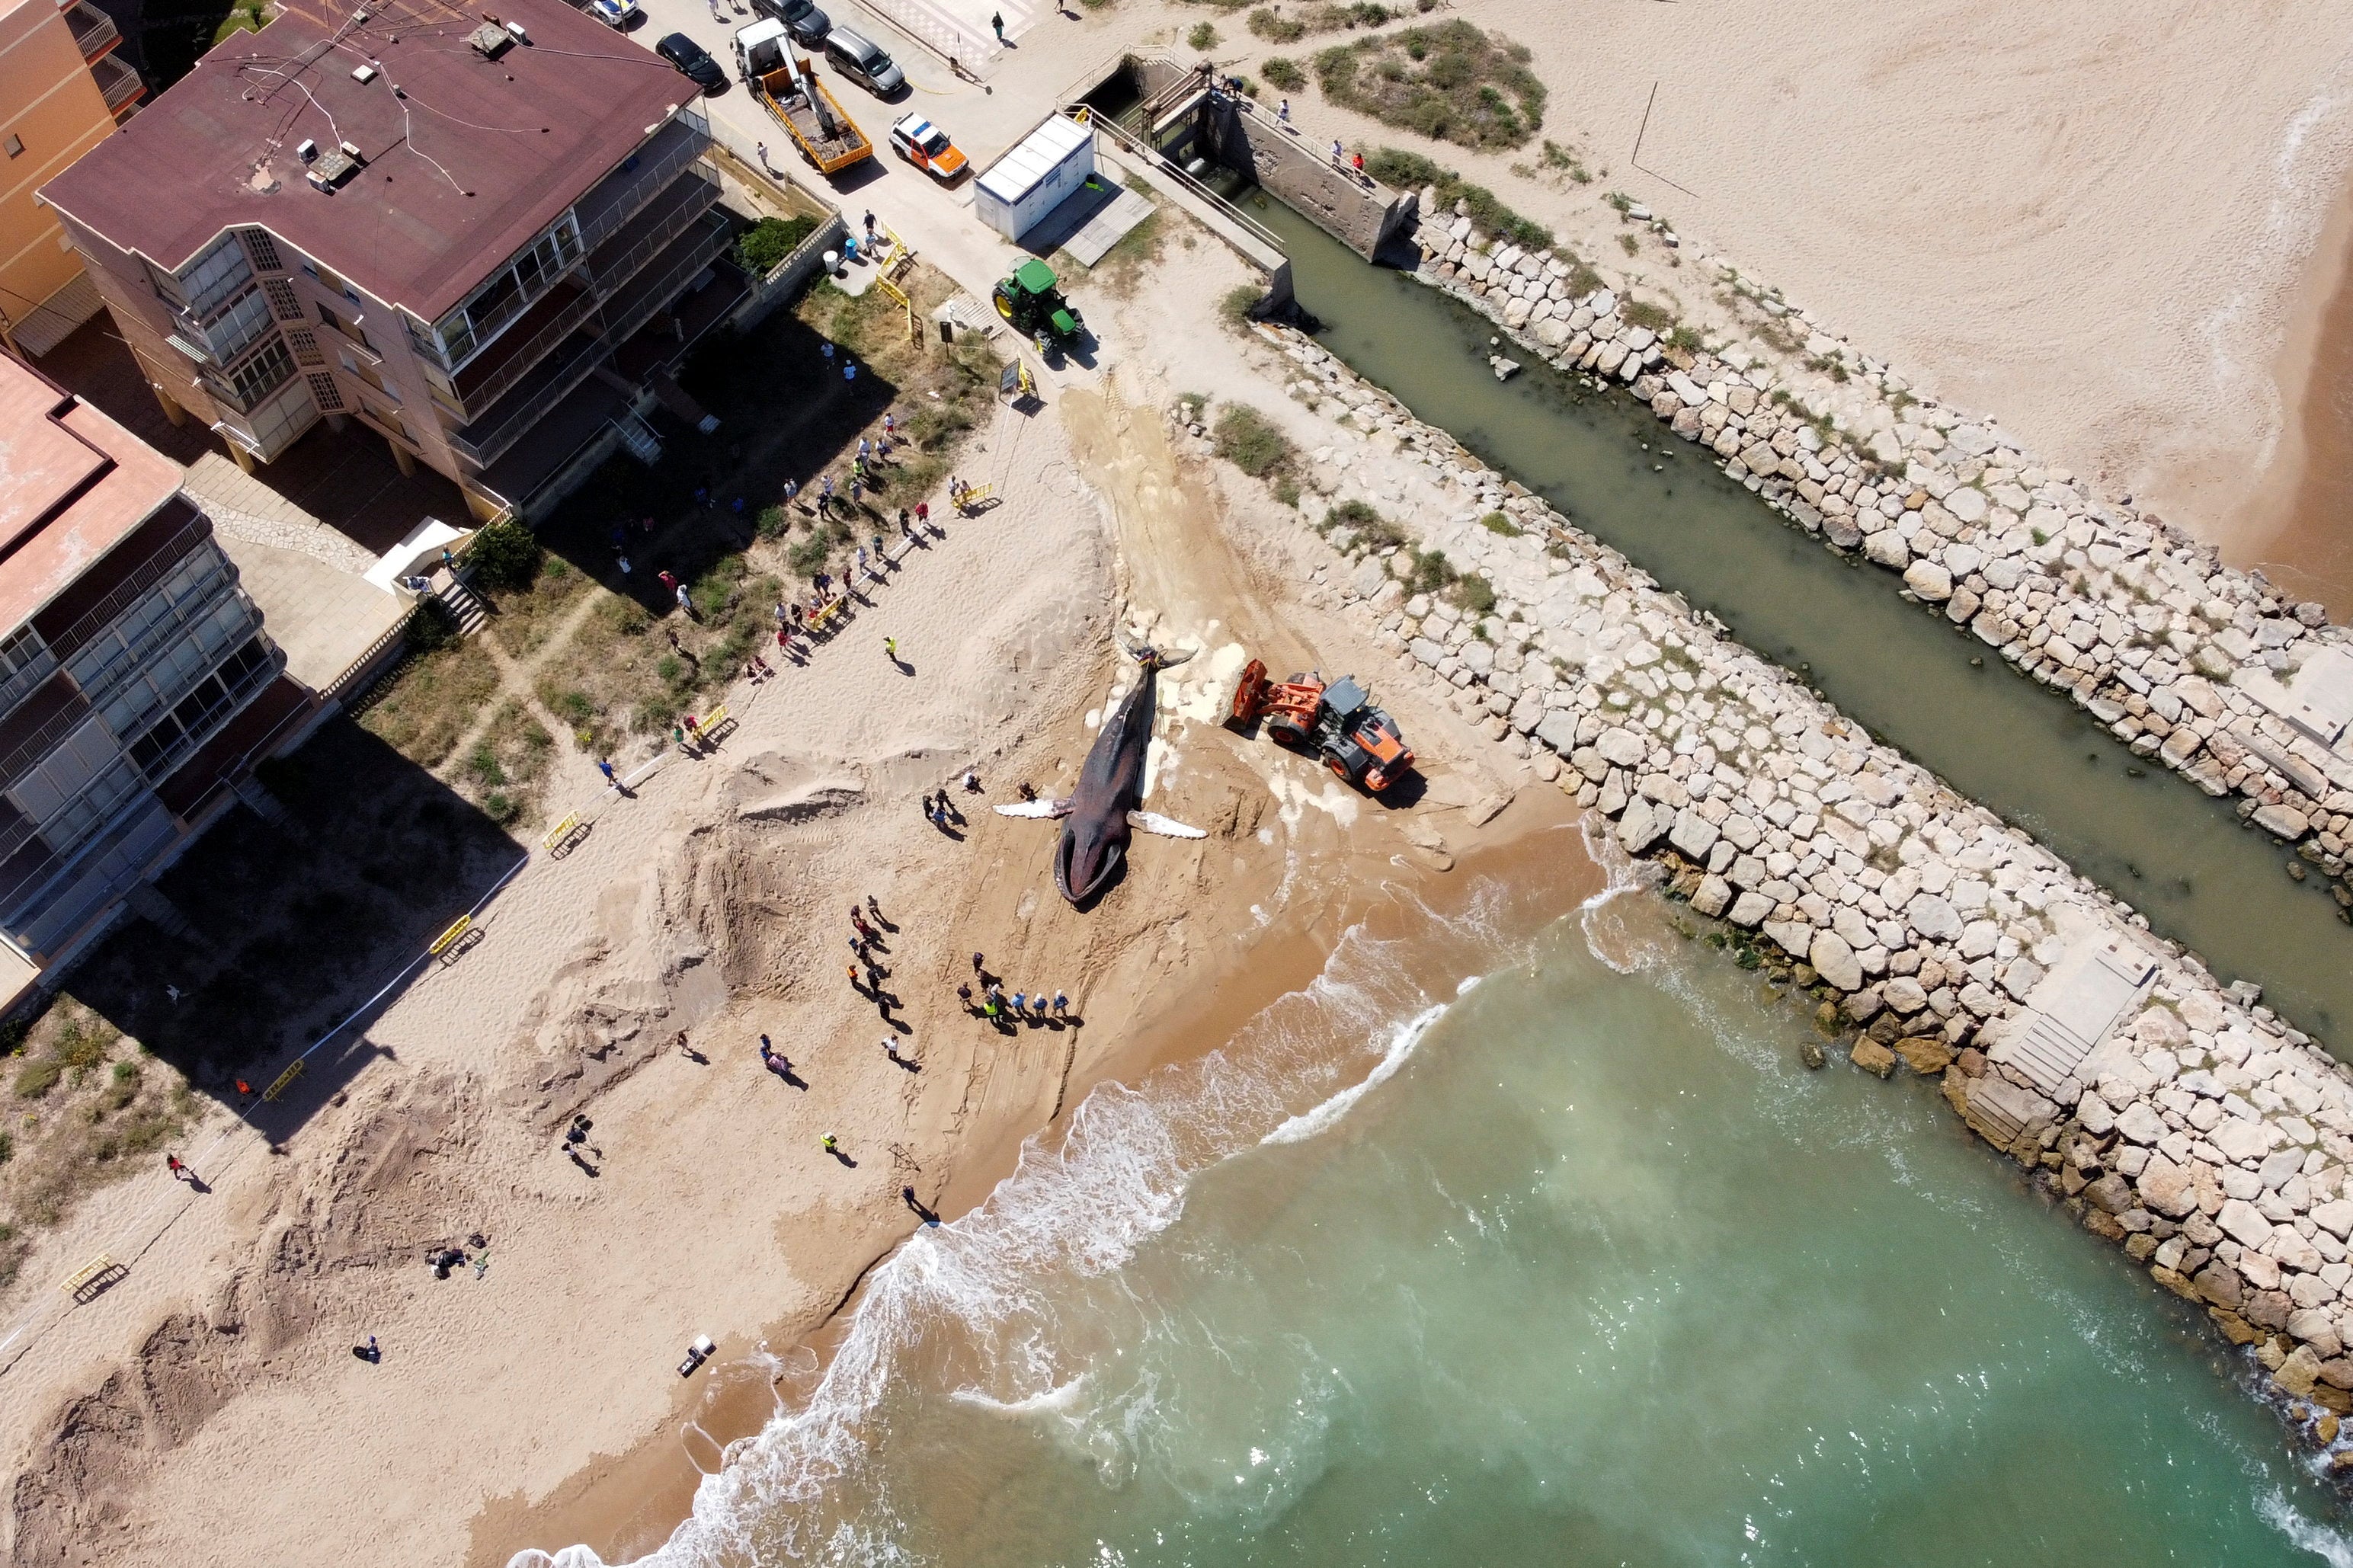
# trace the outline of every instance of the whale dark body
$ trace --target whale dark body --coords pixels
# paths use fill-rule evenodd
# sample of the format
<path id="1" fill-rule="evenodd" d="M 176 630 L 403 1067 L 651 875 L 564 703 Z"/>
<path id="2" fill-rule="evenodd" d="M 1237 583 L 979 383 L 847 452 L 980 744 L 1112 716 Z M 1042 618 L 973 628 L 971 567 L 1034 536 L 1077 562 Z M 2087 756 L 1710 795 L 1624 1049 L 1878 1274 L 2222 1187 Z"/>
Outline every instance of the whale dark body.
<path id="1" fill-rule="evenodd" d="M 1128 814 L 1140 806 L 1147 752 L 1155 715 L 1157 669 L 1169 661 L 1149 649 L 1138 657 L 1142 668 L 1138 683 L 1104 721 L 1083 764 L 1070 802 L 1053 863 L 1057 890 L 1076 906 L 1109 887 L 1124 865 L 1131 832 Z"/>

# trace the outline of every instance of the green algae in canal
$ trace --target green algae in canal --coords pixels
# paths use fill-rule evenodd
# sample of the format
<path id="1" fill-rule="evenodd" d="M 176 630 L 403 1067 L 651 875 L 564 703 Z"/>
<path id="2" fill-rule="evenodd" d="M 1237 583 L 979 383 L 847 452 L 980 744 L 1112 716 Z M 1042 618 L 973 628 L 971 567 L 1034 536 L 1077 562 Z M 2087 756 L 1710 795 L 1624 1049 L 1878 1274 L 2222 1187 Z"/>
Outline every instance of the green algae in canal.
<path id="1" fill-rule="evenodd" d="M 1319 319 L 1321 343 L 1694 605 L 1715 613 L 1744 644 L 1795 670 L 1855 721 L 2017 826 L 2146 915 L 2154 930 L 2200 953 L 2221 979 L 2253 979 L 2281 1014 L 2329 1043 L 2353 1018 L 2353 939 L 2318 879 L 2298 884 L 2283 872 L 2287 851 L 2157 763 L 2143 763 L 2064 697 L 2042 688 L 1932 610 L 1903 599 L 1892 576 L 1854 558 L 1842 559 L 1788 523 L 1626 396 L 1588 392 L 1526 351 L 1506 347 L 1527 368 L 1499 384 L 1484 362 L 1499 329 L 1463 304 L 1398 272 L 1367 265 L 1282 203 L 1252 191 L 1242 204 L 1286 246 L 1300 302 Z"/>

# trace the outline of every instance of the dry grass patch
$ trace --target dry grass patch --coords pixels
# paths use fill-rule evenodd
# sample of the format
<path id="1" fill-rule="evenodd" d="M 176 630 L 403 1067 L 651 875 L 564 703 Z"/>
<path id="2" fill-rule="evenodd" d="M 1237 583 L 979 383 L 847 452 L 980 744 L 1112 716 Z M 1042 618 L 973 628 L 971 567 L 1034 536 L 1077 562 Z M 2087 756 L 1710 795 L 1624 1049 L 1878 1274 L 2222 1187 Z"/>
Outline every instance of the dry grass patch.
<path id="1" fill-rule="evenodd" d="M 88 1006 L 61 996 L 29 1022 L 18 1021 L 0 1031 L 0 1042 L 9 1052 L 5 1125 L 0 1125 L 0 1287 L 13 1280 L 31 1243 L 32 1233 L 57 1225 L 90 1191 L 136 1171 L 160 1168 L 167 1145 L 184 1131 L 195 1111 L 195 1099 L 181 1073 L 150 1056 Z"/>
<path id="2" fill-rule="evenodd" d="M 419 648 L 370 694 L 358 721 L 409 761 L 429 769 L 440 766 L 494 696 L 501 681 L 498 671 L 486 657 L 454 637 L 454 630 L 429 608 L 412 627 L 412 647 Z"/>
<path id="3" fill-rule="evenodd" d="M 1319 84 L 1327 100 L 1401 129 L 1476 149 L 1522 146 L 1541 125 L 1547 90 L 1529 68 L 1531 50 L 1460 19 L 1354 41 L 1321 51 L 1314 63 Z"/>

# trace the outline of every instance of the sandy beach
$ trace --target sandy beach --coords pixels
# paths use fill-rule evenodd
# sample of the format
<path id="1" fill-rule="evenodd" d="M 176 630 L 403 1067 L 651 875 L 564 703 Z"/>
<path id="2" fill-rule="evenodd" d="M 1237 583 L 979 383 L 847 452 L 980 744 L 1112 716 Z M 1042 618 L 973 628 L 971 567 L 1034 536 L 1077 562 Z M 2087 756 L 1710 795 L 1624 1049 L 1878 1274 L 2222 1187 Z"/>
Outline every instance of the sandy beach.
<path id="1" fill-rule="evenodd" d="M 713 755 L 664 768 L 562 859 L 538 858 L 488 910 L 480 947 L 407 989 L 365 1032 L 383 1059 L 278 1152 L 235 1128 L 199 1167 L 213 1192 L 93 1313 L 47 1330 L 5 1385 L 8 1419 L 43 1437 L 15 1493 L 16 1552 L 24 1561 L 172 1562 L 233 1537 L 253 1563 L 402 1558 L 501 1563 L 519 1548 L 587 1539 L 617 1554 L 654 1545 L 680 1516 L 695 1469 L 764 1415 L 777 1357 L 827 1324 L 870 1267 L 919 1223 L 902 1194 L 950 1217 L 982 1198 L 1020 1147 L 1102 1078 L 1214 1044 L 1221 1026 L 1312 972 L 1322 950 L 1394 877 L 1432 874 L 1488 837 L 1562 820 L 1563 797 L 1488 820 L 1525 780 L 1450 710 L 1385 690 L 1420 752 L 1429 795 L 1393 821 L 1303 761 L 1215 725 L 1213 666 L 1238 666 L 1237 642 L 1281 665 L 1374 668 L 1374 655 L 1290 588 L 1296 542 L 1259 486 L 1223 495 L 1208 464 L 1173 453 L 1159 407 L 1196 374 L 1246 379 L 1239 338 L 1197 338 L 1169 374 L 1129 370 L 983 435 L 965 470 L 1008 480 L 1008 503 L 948 530 L 807 667 L 737 694 L 743 725 Z M 1066 790 L 1124 661 L 1111 639 L 1123 609 L 1154 638 L 1205 648 L 1198 669 L 1166 675 L 1153 807 L 1209 828 L 1204 842 L 1141 838 L 1117 895 L 1082 915 L 1052 891 L 1053 826 L 989 814 L 1019 783 Z M 961 1015 L 955 992 L 977 950 L 1009 989 L 1064 988 L 1082 1024 L 997 1032 Z M 846 982 L 848 907 L 871 894 L 884 912 L 905 1067 L 880 1048 L 886 1026 Z M 982 778 L 953 837 L 927 825 L 914 802 L 973 767 Z M 1205 247 L 1173 267 L 1181 287 L 1139 316 L 1217 289 L 1236 264 Z M 492 1264 L 436 1279 L 424 1254 L 479 1233 Z M 672 1368 L 698 1331 L 720 1342 L 712 1371 L 682 1384 Z M 561 1129 L 589 1114 L 588 1172 L 565 1156 Z M 26 1279 L 61 1274 L 79 1237 L 55 1238 Z M 781 1084 L 755 1056 L 765 1033 L 806 1085 Z M 370 1507 L 320 1512 L 321 1498 L 365 1494 Z M 380 1365 L 345 1352 L 374 1333 Z M 123 1213 L 93 1205 L 91 1231 Z"/>
<path id="2" fill-rule="evenodd" d="M 408 986 L 364 1028 L 376 1058 L 295 1136 L 274 1147 L 216 1108 L 189 1142 L 212 1192 L 156 1225 L 159 1176 L 103 1191 L 36 1248 L 0 1319 L 37 1325 L 0 1377 L 0 1433 L 18 1462 L 7 1527 L 13 1561 L 50 1563 L 468 1562 L 583 1542 L 616 1563 L 656 1546 L 684 1516 L 697 1479 L 808 1378 L 864 1277 L 922 1222 L 902 1195 L 947 1218 L 969 1210 L 1094 1086 L 1199 1054 L 1314 971 L 1345 928 L 1386 898 L 1504 866 L 1572 806 L 1450 709 L 1424 699 L 1303 583 L 1296 521 L 1230 469 L 1177 447 L 1162 411 L 1202 386 L 1288 417 L 1283 387 L 1209 318 L 1241 268 L 1189 230 L 1130 296 L 1080 292 L 1113 357 L 980 435 L 966 470 L 1000 486 L 1005 504 L 934 541 L 808 667 L 738 695 L 741 726 L 713 755 L 664 768 L 562 859 L 538 857 L 488 910 L 480 945 Z M 1553 97 L 1546 128 L 1593 171 L 1582 185 L 1513 154 L 1426 149 L 1546 224 L 1609 273 L 1704 321 L 1719 308 L 1696 268 L 1621 258 L 1607 192 L 1626 191 L 1909 378 L 2340 610 L 2353 600 L 2344 475 L 2353 446 L 2353 283 L 2339 262 L 2353 237 L 2353 14 L 2300 8 L 1936 6 L 1888 13 L 1466 0 L 1458 13 L 1528 43 Z M 1024 782 L 1049 795 L 1069 784 L 1111 695 L 1133 677 L 1113 641 L 1121 625 L 1205 655 L 1165 678 L 1153 808 L 1209 830 L 1200 842 L 1140 838 L 1118 892 L 1082 914 L 1052 891 L 1053 826 L 991 815 Z M 1410 813 L 1367 806 L 1311 766 L 1214 722 L 1219 650 L 1240 647 L 1278 668 L 1363 669 L 1409 734 L 1431 788 Z M 1174 42 L 1203 8 L 1127 1 L 1070 23 L 1045 13 L 989 84 L 935 111 L 1027 123 L 1087 58 Z M 847 908 L 871 895 L 884 914 L 906 1066 L 880 1048 L 888 1025 L 845 981 Z M 996 1032 L 958 1010 L 975 951 L 1010 989 L 1064 988 L 1082 1024 Z M 110 1236 L 153 1235 L 101 1311 L 44 1312 L 55 1282 Z M 1293 102 L 1303 134 L 1379 145 L 1410 141 L 1303 92 Z M 479 1232 L 492 1263 L 437 1280 L 421 1258 Z M 931 827 L 913 803 L 947 784 L 967 820 L 955 837 Z M 1275 54 L 1219 12 L 1232 69 Z M 1566 858 L 1542 872 L 1578 897 L 1599 874 Z M 560 1142 L 575 1113 L 594 1120 L 586 1170 Z M 762 1070 L 763 1033 L 791 1058 L 803 1088 Z M 672 1370 L 702 1332 L 720 1350 L 691 1381 Z M 380 1364 L 347 1352 L 373 1333 Z"/>

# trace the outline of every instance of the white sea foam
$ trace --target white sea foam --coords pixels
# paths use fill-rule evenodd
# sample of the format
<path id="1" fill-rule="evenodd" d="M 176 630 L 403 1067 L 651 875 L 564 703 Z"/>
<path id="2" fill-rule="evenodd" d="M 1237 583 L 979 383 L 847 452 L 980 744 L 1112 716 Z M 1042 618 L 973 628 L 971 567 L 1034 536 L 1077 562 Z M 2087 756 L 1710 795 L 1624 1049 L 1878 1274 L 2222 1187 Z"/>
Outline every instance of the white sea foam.
<path id="1" fill-rule="evenodd" d="M 1182 1215 L 1188 1185 L 1201 1172 L 1294 1124 L 1327 1125 L 1400 1065 L 1446 1006 L 1425 994 L 1404 968 L 1406 941 L 1472 949 L 1473 963 L 1507 963 L 1495 929 L 1506 892 L 1500 884 L 1480 883 L 1460 916 L 1419 910 L 1410 938 L 1387 942 L 1352 927 L 1315 980 L 1270 1006 L 1218 1051 L 1160 1069 L 1137 1085 L 1101 1084 L 1078 1106 L 1059 1145 L 1029 1142 L 1012 1173 L 978 1210 L 945 1225 L 922 1228 L 873 1272 L 836 1353 L 799 1407 L 783 1410 L 757 1434 L 729 1445 L 723 1467 L 698 1487 L 691 1517 L 645 1563 L 669 1568 L 741 1562 L 908 1563 L 886 1466 L 873 1462 L 891 1388 L 913 1379 L 932 1382 L 969 1405 L 1057 1418 L 1115 1484 L 1161 1418 L 1149 1385 L 1125 1390 L 1092 1410 L 1085 1337 L 1058 1319 L 1057 1295 L 1092 1279 L 1120 1289 L 1115 1272 Z M 557 1553 L 519 1552 L 509 1568 L 603 1568 L 594 1552 L 575 1545 Z M 1316 1108 L 1300 1116 L 1290 1108 L 1312 1099 Z"/>
<path id="2" fill-rule="evenodd" d="M 1266 1134 L 1262 1142 L 1269 1144 L 1297 1143 L 1315 1137 L 1337 1124 L 1364 1097 L 1393 1076 L 1407 1061 L 1428 1031 L 1449 1009 L 1440 1004 L 1395 1026 L 1388 1049 L 1365 1079 L 1342 1089 L 1311 1110 L 1289 1119 Z"/>
<path id="3" fill-rule="evenodd" d="M 2286 1497 L 2275 1487 L 2267 1489 L 2256 1498 L 2256 1513 L 2293 1545 L 2337 1568 L 2353 1568 L 2353 1541 L 2337 1531 L 2327 1529 L 2297 1511 Z"/>

